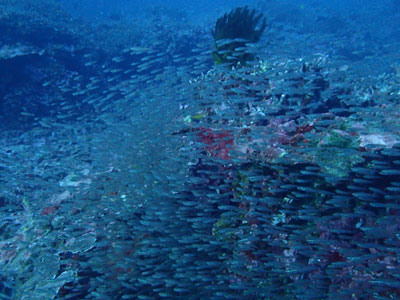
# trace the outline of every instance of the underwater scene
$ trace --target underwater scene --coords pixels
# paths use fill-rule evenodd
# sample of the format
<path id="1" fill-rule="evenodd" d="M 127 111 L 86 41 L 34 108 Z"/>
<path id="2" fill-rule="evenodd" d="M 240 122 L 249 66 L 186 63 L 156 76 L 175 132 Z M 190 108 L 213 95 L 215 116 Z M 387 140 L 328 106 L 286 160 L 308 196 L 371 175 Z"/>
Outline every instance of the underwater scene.
<path id="1" fill-rule="evenodd" d="M 400 0 L 228 0 L 224 1 L 64 0 L 0 0 L 0 300 L 166 299 L 293 300 L 367 300 L 400 299 Z"/>

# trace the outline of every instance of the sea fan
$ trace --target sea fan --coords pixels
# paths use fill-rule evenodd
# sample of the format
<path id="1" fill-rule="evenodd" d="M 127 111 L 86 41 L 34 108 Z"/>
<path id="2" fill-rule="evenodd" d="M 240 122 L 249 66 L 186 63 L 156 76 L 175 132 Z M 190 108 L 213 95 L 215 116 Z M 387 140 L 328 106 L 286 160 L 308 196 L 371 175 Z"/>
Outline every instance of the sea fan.
<path id="1" fill-rule="evenodd" d="M 253 9 L 250 10 L 247 6 L 245 7 L 239 7 L 226 14 L 218 19 L 212 33 L 215 44 L 215 51 L 212 53 L 215 64 L 227 63 L 230 65 L 236 65 L 239 63 L 243 64 L 247 61 L 251 60 L 255 57 L 246 50 L 246 43 L 255 43 L 259 41 L 262 34 L 266 27 L 266 20 L 262 13 L 256 16 L 256 11 Z M 262 18 L 261 26 L 258 25 Z"/>

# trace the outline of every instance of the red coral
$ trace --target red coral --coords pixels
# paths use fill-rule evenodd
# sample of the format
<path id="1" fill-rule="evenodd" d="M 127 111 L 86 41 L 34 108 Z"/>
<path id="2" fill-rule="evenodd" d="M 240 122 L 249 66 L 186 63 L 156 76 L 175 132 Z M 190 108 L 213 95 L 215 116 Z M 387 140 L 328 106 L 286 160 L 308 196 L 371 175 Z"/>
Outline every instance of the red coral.
<path id="1" fill-rule="evenodd" d="M 231 131 L 225 130 L 217 130 L 208 128 L 201 127 L 197 129 L 199 131 L 197 135 L 199 136 L 201 142 L 207 145 L 205 148 L 210 154 L 211 156 L 226 160 L 228 160 L 231 158 L 229 154 L 229 145 L 233 145 L 234 139 L 233 139 Z"/>
<path id="2" fill-rule="evenodd" d="M 60 206 L 47 206 L 49 207 L 44 207 L 42 210 L 41 215 L 49 215 L 55 212 L 59 207 Z"/>

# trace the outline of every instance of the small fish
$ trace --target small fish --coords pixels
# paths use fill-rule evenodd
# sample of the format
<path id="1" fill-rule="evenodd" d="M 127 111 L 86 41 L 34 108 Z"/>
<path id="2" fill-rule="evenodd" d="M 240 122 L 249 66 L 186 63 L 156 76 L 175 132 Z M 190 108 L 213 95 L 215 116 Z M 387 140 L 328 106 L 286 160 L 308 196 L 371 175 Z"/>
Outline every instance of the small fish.
<path id="1" fill-rule="evenodd" d="M 235 42 L 233 39 L 220 39 L 216 41 L 216 45 L 218 48 L 221 47 L 231 44 Z"/>
<path id="2" fill-rule="evenodd" d="M 88 67 L 92 66 L 96 64 L 96 61 L 87 61 L 89 62 L 85 62 L 84 64 L 87 68 Z"/>
<path id="3" fill-rule="evenodd" d="M 20 114 L 24 116 L 31 117 L 36 116 L 32 113 L 26 112 L 27 111 L 22 111 Z"/>
<path id="4" fill-rule="evenodd" d="M 123 61 L 126 59 L 122 56 L 116 56 L 118 57 L 113 57 L 112 60 L 113 62 L 117 62 L 118 63 Z"/>
<path id="5" fill-rule="evenodd" d="M 400 174 L 400 169 L 385 169 L 387 170 L 382 170 L 378 173 L 385 176 L 399 176 Z"/>
<path id="6" fill-rule="evenodd" d="M 128 49 L 123 50 L 132 54 L 142 54 L 147 52 L 151 50 L 150 48 L 140 47 L 132 47 Z"/>

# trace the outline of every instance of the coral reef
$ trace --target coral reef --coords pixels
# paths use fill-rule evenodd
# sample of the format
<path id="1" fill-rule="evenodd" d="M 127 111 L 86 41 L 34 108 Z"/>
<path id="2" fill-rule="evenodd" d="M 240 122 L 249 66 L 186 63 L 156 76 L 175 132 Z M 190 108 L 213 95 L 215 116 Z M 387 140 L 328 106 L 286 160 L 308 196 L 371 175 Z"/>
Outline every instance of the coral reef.
<path id="1" fill-rule="evenodd" d="M 49 1 L 5 1 L 4 14 L 11 13 L 17 21 L 0 25 L 13 33 L 5 34 L 0 49 L 1 125 L 10 128 L 16 123 L 26 131 L 0 130 L 0 299 L 190 299 L 290 300 L 297 299 L 399 299 L 400 205 L 400 80 L 397 63 L 398 45 L 386 41 L 390 58 L 359 56 L 336 56 L 330 47 L 344 31 L 330 29 L 334 19 L 315 19 L 314 23 L 328 26 L 301 35 L 290 13 L 309 12 L 297 6 L 277 17 L 288 22 L 288 26 L 270 24 L 275 38 L 260 52 L 248 42 L 248 38 L 233 36 L 216 40 L 216 47 L 241 42 L 242 49 L 225 48 L 220 54 L 227 68 L 211 64 L 210 53 L 218 51 L 206 37 L 204 27 L 195 32 L 178 21 L 183 17 L 154 7 L 140 28 L 127 32 L 124 15 L 104 19 L 99 35 L 84 33 L 94 28 L 64 17 Z M 218 26 L 229 33 L 230 20 L 244 18 L 245 28 L 256 31 L 259 39 L 265 26 L 262 16 L 247 8 L 238 8 L 220 19 Z M 392 69 L 377 76 L 365 70 L 379 65 Z M 128 36 L 139 31 L 140 41 L 129 41 Z M 339 42 L 343 44 L 356 40 L 346 38 Z M 266 9 L 273 5 L 274 0 L 267 0 Z M 101 41 L 97 37 L 108 34 L 107 40 Z M 49 38 L 39 36 L 49 30 Z"/>

